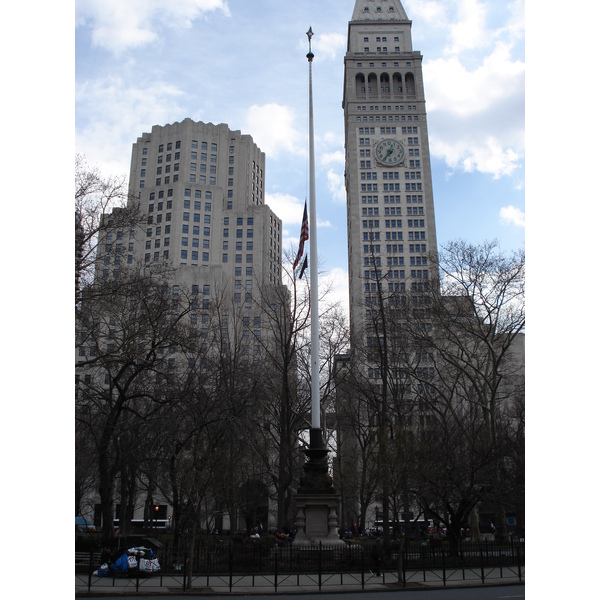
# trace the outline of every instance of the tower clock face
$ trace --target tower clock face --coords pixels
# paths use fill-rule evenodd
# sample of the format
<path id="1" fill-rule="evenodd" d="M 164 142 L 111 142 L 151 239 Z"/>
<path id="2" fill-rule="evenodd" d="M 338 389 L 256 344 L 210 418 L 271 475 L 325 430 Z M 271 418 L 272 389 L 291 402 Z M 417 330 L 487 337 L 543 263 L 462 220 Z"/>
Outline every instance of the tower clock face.
<path id="1" fill-rule="evenodd" d="M 388 166 L 394 166 L 399 164 L 403 161 L 405 154 L 404 147 L 400 141 L 392 139 L 384 139 L 377 144 L 375 150 L 375 155 L 378 162 L 383 165 Z"/>

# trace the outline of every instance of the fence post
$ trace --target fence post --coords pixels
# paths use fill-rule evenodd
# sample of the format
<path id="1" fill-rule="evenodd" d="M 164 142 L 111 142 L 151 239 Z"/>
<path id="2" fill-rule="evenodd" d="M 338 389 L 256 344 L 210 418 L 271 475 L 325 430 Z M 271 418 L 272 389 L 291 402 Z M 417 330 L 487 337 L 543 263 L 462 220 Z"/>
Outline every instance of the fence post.
<path id="1" fill-rule="evenodd" d="M 276 545 L 274 556 L 275 556 L 274 573 L 274 588 L 275 592 L 277 592 L 278 568 L 278 550 Z"/>
<path id="2" fill-rule="evenodd" d="M 403 561 L 404 541 L 404 537 L 400 537 L 399 545 L 398 558 L 398 582 L 402 582 L 403 566 Z"/>
<path id="3" fill-rule="evenodd" d="M 185 593 L 186 587 L 187 566 L 188 565 L 187 550 L 187 544 L 186 544 L 184 553 L 183 572 L 183 590 Z"/>
<path id="4" fill-rule="evenodd" d="M 522 580 L 521 564 L 520 551 L 520 543 L 519 541 L 516 545 L 517 549 L 517 560 L 518 574 L 519 582 L 523 581 Z"/>
<path id="5" fill-rule="evenodd" d="M 481 572 L 481 576 L 482 584 L 486 583 L 485 582 L 484 564 L 483 553 L 483 547 L 481 543 L 479 546 L 480 552 Z"/>
<path id="6" fill-rule="evenodd" d="M 136 553 L 137 564 L 136 571 L 136 592 L 140 591 L 139 590 L 139 582 L 140 568 L 141 554 L 143 553 L 138 550 Z"/>
<path id="7" fill-rule="evenodd" d="M 365 575 L 364 568 L 364 547 L 361 543 L 360 549 L 361 559 L 361 589 L 364 590 L 365 579 L 364 576 Z"/>
<path id="8" fill-rule="evenodd" d="M 88 592 L 90 592 L 91 586 L 91 582 L 93 570 L 93 549 L 90 549 L 89 565 L 88 574 Z"/>
<path id="9" fill-rule="evenodd" d="M 159 555 L 160 556 L 159 565 L 162 564 L 164 569 L 164 567 L 167 563 L 166 556 L 166 548 L 165 546 L 165 550 L 160 550 L 160 548 L 157 554 L 157 559 Z M 162 589 L 163 581 L 163 570 L 161 567 L 160 572 L 160 586 Z"/>
<path id="10" fill-rule="evenodd" d="M 319 591 L 321 591 L 322 575 L 322 542 L 320 539 L 319 544 L 318 566 L 318 581 Z"/>
<path id="11" fill-rule="evenodd" d="M 446 585 L 446 563 L 445 556 L 446 558 L 445 550 L 443 545 L 441 545 L 441 552 L 442 564 L 443 580 L 444 588 Z"/>
<path id="12" fill-rule="evenodd" d="M 229 592 L 231 593 L 232 589 L 233 571 L 233 545 L 231 541 L 229 541 L 228 544 L 228 550 L 229 554 L 228 559 L 229 565 L 228 563 L 229 571 Z"/>

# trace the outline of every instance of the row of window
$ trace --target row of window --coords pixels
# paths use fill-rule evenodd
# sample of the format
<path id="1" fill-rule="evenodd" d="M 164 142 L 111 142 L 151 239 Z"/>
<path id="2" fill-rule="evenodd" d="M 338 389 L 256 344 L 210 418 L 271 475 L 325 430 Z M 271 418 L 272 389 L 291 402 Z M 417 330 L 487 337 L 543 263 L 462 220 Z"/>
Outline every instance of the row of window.
<path id="1" fill-rule="evenodd" d="M 382 112 L 392 112 L 392 105 L 384 105 L 374 104 L 369 106 L 369 112 L 379 112 L 380 106 Z M 417 110 L 417 105 L 412 105 L 394 105 L 394 112 L 404 112 L 405 109 L 410 112 L 413 112 Z M 405 120 L 410 121 L 418 121 L 419 118 L 418 115 L 408 115 Z M 367 112 L 367 105 L 360 105 L 356 107 L 358 112 Z M 402 115 L 402 122 L 406 118 L 403 116 Z M 381 120 L 385 120 L 383 116 Z"/>
<path id="2" fill-rule="evenodd" d="M 361 184 L 361 192 L 377 192 L 379 191 L 377 182 L 372 184 Z M 382 189 L 383 192 L 390 191 L 401 191 L 401 184 L 399 183 L 394 184 L 388 183 L 384 183 Z M 422 191 L 422 183 L 406 183 L 404 191 Z"/>
<path id="3" fill-rule="evenodd" d="M 358 135 L 375 135 L 375 127 L 358 127 Z M 418 130 L 417 126 L 402 126 L 400 129 L 402 134 L 417 134 Z M 389 135 L 397 133 L 397 127 L 379 127 L 379 134 L 387 134 Z"/>
<path id="4" fill-rule="evenodd" d="M 380 117 L 371 115 L 367 116 L 357 116 L 356 119 L 357 122 L 367 123 L 367 122 L 371 123 L 388 122 L 403 122 L 407 120 L 409 121 L 412 120 L 412 116 L 398 115 L 391 115 L 388 117 L 384 115 Z M 418 116 L 414 115 L 414 121 L 418 120 Z"/>
<path id="5" fill-rule="evenodd" d="M 173 142 L 168 142 L 166 145 L 166 151 L 170 153 L 173 149 Z M 198 149 L 198 140 L 192 140 L 191 147 L 194 151 Z M 160 144 L 158 147 L 158 153 L 160 154 L 164 153 L 165 149 L 165 144 Z M 208 150 L 208 143 L 204 141 L 201 144 L 201 150 Z M 175 150 L 181 149 L 181 141 L 179 140 L 175 142 Z M 211 151 L 216 152 L 217 150 L 217 143 L 211 143 Z M 147 146 L 142 149 L 142 155 L 147 156 L 148 152 L 148 148 Z M 233 147 L 234 146 L 230 147 L 230 152 L 233 152 Z"/>
<path id="6" fill-rule="evenodd" d="M 419 141 L 418 137 L 411 137 L 407 138 L 407 145 L 412 146 L 414 146 L 419 145 Z M 359 138 L 359 146 L 367 146 L 371 147 L 371 139 L 369 138 Z M 412 128 L 415 129 L 417 128 Z"/>
<path id="7" fill-rule="evenodd" d="M 379 198 L 377 195 L 370 195 L 368 196 L 361 196 L 361 204 L 378 204 Z M 384 195 L 384 204 L 401 204 L 401 196 Z M 406 204 L 415 203 L 422 203 L 423 199 L 422 195 L 406 195 Z M 408 214 L 417 214 L 417 207 L 407 207 Z M 418 214 L 423 214 L 423 208 L 418 206 Z"/>
<path id="8" fill-rule="evenodd" d="M 404 179 L 407 180 L 421 180 L 421 171 L 408 171 L 408 170 L 404 172 Z M 367 172 L 365 171 L 360 173 L 362 181 L 367 180 L 378 180 L 378 175 L 377 171 Z M 399 179 L 399 173 L 391 174 L 393 173 L 383 172 L 383 180 L 395 179 Z M 392 175 L 396 175 L 393 178 Z"/>
<path id="9" fill-rule="evenodd" d="M 385 237 L 386 241 L 403 241 L 403 232 L 395 230 L 393 231 L 385 231 Z M 408 231 L 408 241 L 418 241 L 426 239 L 425 235 L 425 231 Z M 378 241 L 379 239 L 379 232 L 372 232 L 374 237 L 368 239 Z"/>
<path id="10" fill-rule="evenodd" d="M 387 256 L 387 266 L 404 266 L 404 256 Z M 427 266 L 427 257 L 417 256 L 410 256 L 410 266 Z M 380 253 L 380 245 L 364 245 L 364 253 L 367 254 Z M 386 248 L 388 253 L 392 253 L 392 247 L 397 249 L 397 245 L 387 245 Z M 402 252 L 402 245 L 400 245 L 400 252 Z"/>

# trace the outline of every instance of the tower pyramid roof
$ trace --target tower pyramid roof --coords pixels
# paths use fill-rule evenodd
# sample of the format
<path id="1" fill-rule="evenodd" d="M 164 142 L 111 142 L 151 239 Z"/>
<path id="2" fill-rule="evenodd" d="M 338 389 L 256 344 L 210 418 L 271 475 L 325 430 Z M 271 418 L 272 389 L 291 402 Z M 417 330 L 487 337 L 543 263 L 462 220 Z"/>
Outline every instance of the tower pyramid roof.
<path id="1" fill-rule="evenodd" d="M 406 12 L 400 0 L 356 0 L 352 18 L 353 21 L 377 20 L 388 21 L 409 20 Z"/>

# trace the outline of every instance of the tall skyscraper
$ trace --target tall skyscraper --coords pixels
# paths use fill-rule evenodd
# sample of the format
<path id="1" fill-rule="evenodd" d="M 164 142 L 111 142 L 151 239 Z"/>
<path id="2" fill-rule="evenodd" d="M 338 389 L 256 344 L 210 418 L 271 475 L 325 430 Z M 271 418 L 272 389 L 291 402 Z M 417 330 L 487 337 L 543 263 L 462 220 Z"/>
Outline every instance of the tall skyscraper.
<path id="1" fill-rule="evenodd" d="M 411 24 L 400 0 L 357 0 L 348 29 L 348 42 L 345 60 L 343 99 L 345 130 L 345 173 L 346 181 L 350 303 L 351 354 L 336 357 L 338 478 L 342 499 L 342 525 L 372 526 L 388 512 L 389 490 L 386 476 L 380 477 L 378 493 L 383 502 L 383 512 L 365 504 L 367 481 L 378 465 L 385 464 L 386 427 L 396 419 L 388 411 L 406 401 L 410 392 L 405 385 L 405 363 L 409 350 L 404 328 L 408 315 L 427 316 L 428 294 L 437 283 L 429 261 L 437 248 L 432 183 L 421 53 L 412 49 Z M 412 510 L 408 502 L 403 502 L 404 510 Z"/>
<path id="2" fill-rule="evenodd" d="M 431 171 L 421 52 L 413 51 L 410 22 L 400 0 L 357 0 L 348 29 L 348 42 L 345 64 L 343 102 L 345 125 L 346 176 L 351 329 L 355 338 L 367 336 L 370 307 L 378 303 L 377 280 L 383 284 L 385 293 L 406 293 L 417 304 L 432 275 L 429 271 L 428 255 L 437 249 Z"/>
<path id="3" fill-rule="evenodd" d="M 147 223 L 120 246 L 101 244 L 99 248 L 100 267 L 104 278 L 113 276 L 114 265 L 144 263 L 166 263 L 176 268 L 176 278 L 188 284 L 213 284 L 223 289 L 229 286 L 241 297 L 252 289 L 253 285 L 279 285 L 281 281 L 281 221 L 264 202 L 265 155 L 249 136 L 229 129 L 225 124 L 216 125 L 186 120 L 165 126 L 153 126 L 151 133 L 145 133 L 133 144 L 129 186 L 130 202 L 136 202 Z"/>

